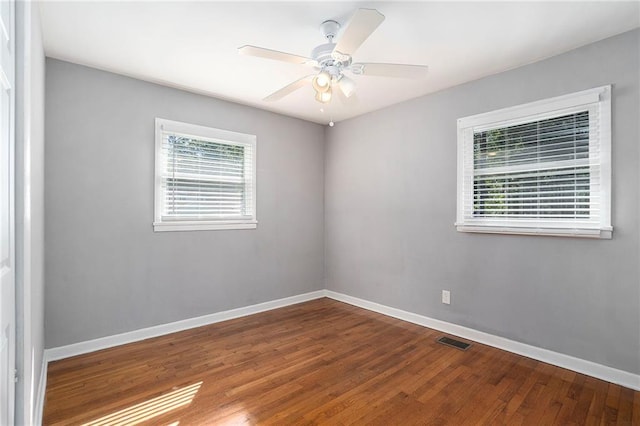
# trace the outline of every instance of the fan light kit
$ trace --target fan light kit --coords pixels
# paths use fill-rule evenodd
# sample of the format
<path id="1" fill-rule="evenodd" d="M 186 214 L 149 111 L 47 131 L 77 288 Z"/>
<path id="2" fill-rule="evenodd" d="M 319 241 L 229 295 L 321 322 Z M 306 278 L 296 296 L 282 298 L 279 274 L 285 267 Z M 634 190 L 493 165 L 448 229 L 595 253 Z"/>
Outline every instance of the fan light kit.
<path id="1" fill-rule="evenodd" d="M 310 83 L 316 93 L 314 98 L 323 104 L 331 101 L 335 92 L 343 102 L 354 95 L 356 87 L 356 82 L 345 74 L 345 71 L 357 76 L 377 76 L 407 78 L 422 78 L 426 75 L 427 67 L 422 65 L 417 65 L 382 63 L 353 63 L 352 56 L 361 45 L 377 28 L 385 19 L 384 15 L 373 9 L 358 9 L 351 18 L 338 42 L 333 43 L 341 27 L 339 23 L 333 20 L 324 21 L 320 27 L 321 31 L 327 42 L 316 47 L 312 50 L 310 58 L 259 47 L 246 45 L 239 48 L 239 54 L 255 56 L 264 58 L 314 67 L 316 72 L 301 78 L 276 91 L 263 99 L 265 101 L 277 101 Z"/>

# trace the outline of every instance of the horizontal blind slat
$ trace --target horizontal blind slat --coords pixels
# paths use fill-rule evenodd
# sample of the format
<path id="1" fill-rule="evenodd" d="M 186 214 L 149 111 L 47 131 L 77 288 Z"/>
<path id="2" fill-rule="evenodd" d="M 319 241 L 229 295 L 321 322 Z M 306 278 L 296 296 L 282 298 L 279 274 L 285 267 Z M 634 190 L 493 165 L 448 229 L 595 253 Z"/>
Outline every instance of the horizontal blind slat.
<path id="1" fill-rule="evenodd" d="M 465 220 L 488 220 L 492 218 L 533 220 L 538 219 L 565 219 L 571 221 L 580 220 L 592 223 L 599 219 L 598 214 L 600 199 L 592 193 L 592 181 L 599 176 L 599 169 L 595 163 L 599 155 L 598 148 L 593 146 L 592 139 L 599 131 L 597 120 L 590 119 L 588 110 L 566 115 L 504 127 L 498 127 L 474 133 L 471 147 L 467 149 L 463 164 L 468 172 L 465 178 L 466 195 L 462 209 Z"/>
<path id="2" fill-rule="evenodd" d="M 162 215 L 165 219 L 176 220 L 183 218 L 247 218 L 252 216 L 253 196 L 253 148 L 247 144 L 210 140 L 189 136 L 164 133 L 161 149 L 163 156 L 164 170 L 161 175 L 162 182 L 164 211 Z"/>

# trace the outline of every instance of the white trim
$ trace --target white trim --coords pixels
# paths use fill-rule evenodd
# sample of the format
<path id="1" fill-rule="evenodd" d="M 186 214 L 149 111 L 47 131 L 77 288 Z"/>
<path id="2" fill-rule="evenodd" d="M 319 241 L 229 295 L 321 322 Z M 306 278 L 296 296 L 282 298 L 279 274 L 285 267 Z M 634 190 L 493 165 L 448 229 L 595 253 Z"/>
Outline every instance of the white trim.
<path id="1" fill-rule="evenodd" d="M 172 221 L 174 222 L 153 222 L 154 232 L 177 231 L 215 230 L 230 230 L 253 229 L 257 229 L 257 221 L 239 222 L 232 221 L 226 222 L 188 222 Z"/>
<path id="2" fill-rule="evenodd" d="M 559 236 L 585 238 L 606 239 L 612 239 L 612 229 L 576 229 L 566 228 L 518 227 L 496 226 L 484 226 L 462 225 L 456 224 L 457 231 L 461 232 L 484 233 L 510 234 L 517 235 Z"/>
<path id="3" fill-rule="evenodd" d="M 458 119 L 458 126 L 464 128 L 481 126 L 489 128 L 492 123 L 514 120 L 519 120 L 524 117 L 528 117 L 540 114 L 551 114 L 551 111 L 557 111 L 598 102 L 602 100 L 601 95 L 607 96 L 605 92 L 610 91 L 610 86 L 602 86 L 595 88 L 586 90 L 556 97 L 545 99 L 524 104 L 483 113 Z M 515 121 L 511 125 L 518 123 Z"/>
<path id="4" fill-rule="evenodd" d="M 195 136 L 217 142 L 226 143 L 232 142 L 236 144 L 254 145 L 256 141 L 256 136 L 232 131 L 214 128 L 198 125 L 181 122 L 159 118 L 156 118 L 156 126 L 160 126 L 160 129 L 167 132 L 176 133 L 191 137 Z"/>
<path id="5" fill-rule="evenodd" d="M 31 171 L 32 120 L 33 110 L 31 103 L 32 93 L 32 36 L 33 28 L 32 21 L 33 7 L 31 3 L 16 3 L 16 31 L 21 31 L 22 39 L 21 45 L 16 44 L 16 53 L 20 55 L 22 62 L 21 82 L 16 74 L 16 90 L 21 88 L 21 95 L 22 105 L 16 118 L 16 139 L 20 138 L 17 142 L 22 145 L 19 149 L 20 153 L 16 160 L 21 159 L 21 165 L 16 164 L 16 217 L 20 223 L 17 227 L 22 233 L 16 233 L 16 247 L 19 239 L 22 244 L 20 255 L 16 260 L 16 290 L 22 290 L 22 309 L 21 316 L 16 315 L 16 324 L 22 322 L 22 370 L 17 373 L 21 375 L 22 387 L 22 406 L 16 406 L 16 412 L 20 410 L 24 423 L 31 424 L 36 403 L 33 394 L 34 378 L 32 326 L 32 224 L 31 201 L 32 176 Z M 16 33 L 16 43 L 20 37 Z M 18 17 L 23 20 L 18 23 Z"/>
<path id="6" fill-rule="evenodd" d="M 34 412 L 32 416 L 35 425 L 42 425 L 43 412 L 47 380 L 47 376 L 48 364 L 49 360 L 47 356 L 46 349 L 44 355 L 43 353 L 40 378 L 35 402 L 34 407 Z"/>
<path id="7" fill-rule="evenodd" d="M 16 98 L 17 68 L 18 58 L 16 48 L 16 40 L 19 28 L 16 13 L 16 0 L 7 3 L 9 16 L 4 16 L 7 20 L 8 28 L 4 28 L 6 39 L 1 60 L 0 71 L 1 90 L 8 93 L 8 105 L 1 111 L 0 118 L 8 128 L 3 130 L 0 140 L 1 145 L 0 150 L 6 149 L 6 153 L 0 162 L 1 167 L 7 167 L 7 181 L 2 183 L 7 191 L 7 205 L 1 200 L 2 215 L 8 215 L 7 227 L 0 232 L 3 238 L 8 236 L 8 249 L 7 258 L 1 260 L 0 281 L 3 297 L 1 301 L 2 314 L 1 319 L 3 342 L 0 351 L 6 359 L 6 365 L 2 365 L 0 372 L 0 379 L 6 383 L 6 392 L 1 396 L 0 406 L 7 411 L 0 410 L 0 419 L 11 424 L 15 422 L 16 414 L 16 395 L 18 374 L 16 358 L 17 354 L 17 325 L 18 321 L 16 304 L 17 282 L 17 265 L 16 260 L 18 256 L 16 234 L 19 224 L 16 218 L 17 209 L 16 198 L 16 171 L 20 170 L 16 162 L 16 152 L 17 148 L 16 131 L 17 123 Z"/>
<path id="8" fill-rule="evenodd" d="M 100 338 L 45 350 L 45 356 L 48 361 L 58 360 L 91 352 L 164 335 L 193 328 L 216 323 L 279 308 L 307 301 L 325 297 L 325 290 L 316 291 L 252 305 L 165 324 L 150 327 L 115 335 Z"/>
<path id="9" fill-rule="evenodd" d="M 640 391 L 640 375 L 628 372 L 564 354 L 526 344 L 473 329 L 402 310 L 329 290 L 325 290 L 326 296 L 333 299 L 375 312 L 430 328 L 480 343 L 570 370 Z"/>
<path id="10" fill-rule="evenodd" d="M 604 86 L 600 97 L 599 108 L 600 138 L 599 142 L 600 156 L 600 189 L 601 205 L 606 207 L 600 211 L 602 224 L 611 225 L 611 175 L 612 171 L 611 162 L 611 97 L 612 85 Z"/>

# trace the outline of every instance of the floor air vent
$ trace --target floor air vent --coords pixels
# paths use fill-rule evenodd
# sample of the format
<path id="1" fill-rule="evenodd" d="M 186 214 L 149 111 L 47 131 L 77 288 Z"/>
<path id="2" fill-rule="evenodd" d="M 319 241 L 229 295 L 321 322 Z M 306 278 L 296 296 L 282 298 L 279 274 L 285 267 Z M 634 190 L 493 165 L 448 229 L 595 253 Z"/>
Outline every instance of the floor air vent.
<path id="1" fill-rule="evenodd" d="M 445 345 L 459 349 L 464 351 L 468 349 L 471 345 L 470 343 L 466 343 L 458 340 L 447 337 L 442 337 L 438 339 L 437 338 L 437 342 Z"/>

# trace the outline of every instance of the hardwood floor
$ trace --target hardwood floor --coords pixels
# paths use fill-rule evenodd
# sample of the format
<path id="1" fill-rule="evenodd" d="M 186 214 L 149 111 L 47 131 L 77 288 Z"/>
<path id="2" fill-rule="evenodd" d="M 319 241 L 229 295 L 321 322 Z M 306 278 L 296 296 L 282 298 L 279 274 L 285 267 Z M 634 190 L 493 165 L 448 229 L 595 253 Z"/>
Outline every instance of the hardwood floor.
<path id="1" fill-rule="evenodd" d="M 288 307 L 54 362 L 49 364 L 44 414 L 45 425 L 104 424 L 208 425 L 214 424 L 355 424 L 406 425 L 521 424 L 540 425 L 563 424 L 640 424 L 640 393 L 596 379 L 476 343 L 465 352 L 436 343 L 442 333 L 328 299 L 320 299 Z"/>

